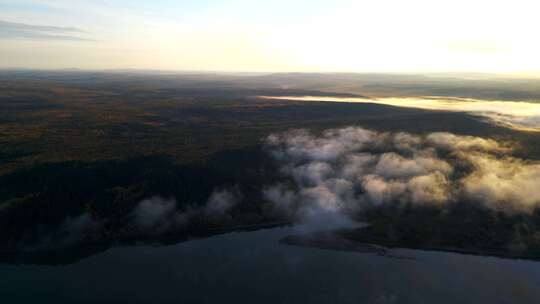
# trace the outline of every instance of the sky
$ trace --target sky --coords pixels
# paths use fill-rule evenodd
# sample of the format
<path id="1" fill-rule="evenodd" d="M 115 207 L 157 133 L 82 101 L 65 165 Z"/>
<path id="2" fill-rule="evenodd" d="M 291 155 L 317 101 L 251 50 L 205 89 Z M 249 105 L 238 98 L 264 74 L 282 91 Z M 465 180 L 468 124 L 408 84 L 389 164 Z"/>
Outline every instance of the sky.
<path id="1" fill-rule="evenodd" d="M 437 1 L 431 0 L 374 0 L 370 1 L 332 0 L 274 0 L 270 1 L 246 0 L 199 0 L 195 1 L 151 0 L 84 1 L 78 0 L 0 0 L 0 68 L 60 69 L 65 68 L 96 69 L 142 69 L 192 71 L 273 72 L 474 72 L 528 75 L 540 75 L 540 42 L 538 38 L 540 2 L 533 0 L 500 1 L 468 0 Z"/>

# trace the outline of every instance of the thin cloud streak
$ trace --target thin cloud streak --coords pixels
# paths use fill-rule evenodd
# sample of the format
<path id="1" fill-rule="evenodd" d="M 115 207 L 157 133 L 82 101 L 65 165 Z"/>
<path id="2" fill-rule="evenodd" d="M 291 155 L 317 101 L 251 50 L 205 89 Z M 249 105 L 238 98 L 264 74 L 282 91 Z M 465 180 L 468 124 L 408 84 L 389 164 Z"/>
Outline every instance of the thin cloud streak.
<path id="1" fill-rule="evenodd" d="M 66 41 L 95 41 L 78 35 L 86 33 L 82 30 L 74 27 L 65 27 L 45 25 L 36 25 L 21 23 L 9 22 L 0 20 L 0 39 L 18 39 L 41 40 Z"/>

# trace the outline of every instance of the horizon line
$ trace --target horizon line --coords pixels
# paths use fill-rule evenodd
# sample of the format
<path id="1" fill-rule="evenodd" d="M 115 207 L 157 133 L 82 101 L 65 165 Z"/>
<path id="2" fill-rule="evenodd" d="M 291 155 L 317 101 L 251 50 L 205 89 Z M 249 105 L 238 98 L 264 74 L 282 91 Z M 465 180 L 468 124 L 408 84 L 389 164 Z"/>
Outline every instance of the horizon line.
<path id="1" fill-rule="evenodd" d="M 297 70 L 271 71 L 223 70 L 210 70 L 202 69 L 196 70 L 168 69 L 136 68 L 99 68 L 95 69 L 87 68 L 78 68 L 74 67 L 68 68 L 38 68 L 16 67 L 0 67 L 0 71 L 25 71 L 48 72 L 123 72 L 157 73 L 178 74 L 243 74 L 262 75 L 285 74 L 303 74 L 307 75 L 312 74 L 326 75 L 339 74 L 344 75 L 348 74 L 355 75 L 387 75 L 404 76 L 408 75 L 417 76 L 446 76 L 450 77 L 463 76 L 471 76 L 503 78 L 521 78 L 540 79 L 540 71 L 518 72 L 491 72 L 469 71 L 419 71 L 415 72 L 407 71 L 318 71 L 301 71 Z"/>

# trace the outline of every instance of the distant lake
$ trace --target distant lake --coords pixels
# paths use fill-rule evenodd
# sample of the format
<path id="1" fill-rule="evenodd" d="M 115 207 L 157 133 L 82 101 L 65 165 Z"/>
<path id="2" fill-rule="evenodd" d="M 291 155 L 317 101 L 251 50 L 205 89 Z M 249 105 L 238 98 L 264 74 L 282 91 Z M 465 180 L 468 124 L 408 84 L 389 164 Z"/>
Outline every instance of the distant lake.
<path id="1" fill-rule="evenodd" d="M 477 116 L 485 118 L 496 124 L 518 130 L 540 132 L 540 102 L 518 101 L 488 100 L 439 96 L 409 97 L 371 98 L 322 96 L 259 96 L 265 99 L 312 101 L 340 102 L 351 103 L 372 103 L 398 107 L 456 112 L 465 112 Z"/>
<path id="2" fill-rule="evenodd" d="M 447 253 L 400 250 L 392 252 L 416 258 L 416 260 L 400 260 L 371 254 L 344 252 L 289 246 L 278 243 L 279 239 L 296 231 L 294 227 L 285 227 L 250 232 L 236 232 L 164 247 L 123 247 L 115 248 L 68 266 L 26 266 L 0 265 L 0 294 L 2 303 L 264 303 L 540 303 L 540 262 L 514 260 Z"/>

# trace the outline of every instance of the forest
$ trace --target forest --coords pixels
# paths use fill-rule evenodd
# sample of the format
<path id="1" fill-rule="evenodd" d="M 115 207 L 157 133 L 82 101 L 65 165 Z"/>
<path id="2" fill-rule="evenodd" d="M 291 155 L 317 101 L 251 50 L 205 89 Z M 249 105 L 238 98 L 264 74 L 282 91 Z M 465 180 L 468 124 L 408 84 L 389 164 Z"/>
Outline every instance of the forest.
<path id="1" fill-rule="evenodd" d="M 512 156 L 536 160 L 540 158 L 540 136 L 535 133 L 517 131 L 495 125 L 467 114 L 401 108 L 381 105 L 261 99 L 257 96 L 404 96 L 414 94 L 439 94 L 452 95 L 454 91 L 471 92 L 467 97 L 478 97 L 472 88 L 463 91 L 462 83 L 450 78 L 402 77 L 399 83 L 390 76 L 371 77 L 346 74 L 331 78 L 319 75 L 278 74 L 269 76 L 207 75 L 162 75 L 128 72 L 103 73 L 67 71 L 60 72 L 4 71 L 0 74 L 0 258 L 3 262 L 66 263 L 120 243 L 170 242 L 238 229 L 290 224 L 296 219 L 273 210 L 264 192 L 268 186 L 277 182 L 294 186 L 292 178 L 283 174 L 280 166 L 264 142 L 269 135 L 294 129 L 305 129 L 318 134 L 329 128 L 356 126 L 383 132 L 407 132 L 420 135 L 432 132 L 449 132 L 461 135 L 478 136 L 516 143 L 519 147 Z M 429 247 L 498 252 L 512 250 L 518 255 L 539 256 L 538 214 L 509 216 L 463 202 L 449 209 L 429 209 L 409 205 L 404 209 L 378 208 L 354 216 L 373 225 L 359 233 L 344 232 L 350 238 L 387 245 L 418 248 Z M 510 98 L 536 95 L 531 84 L 521 81 L 503 91 L 485 97 Z M 146 199 L 158 209 L 151 211 L 170 220 L 164 229 L 160 219 L 140 218 Z M 492 81 L 477 82 L 487 88 L 495 85 Z M 211 202 L 219 206 L 213 209 L 204 207 Z"/>

